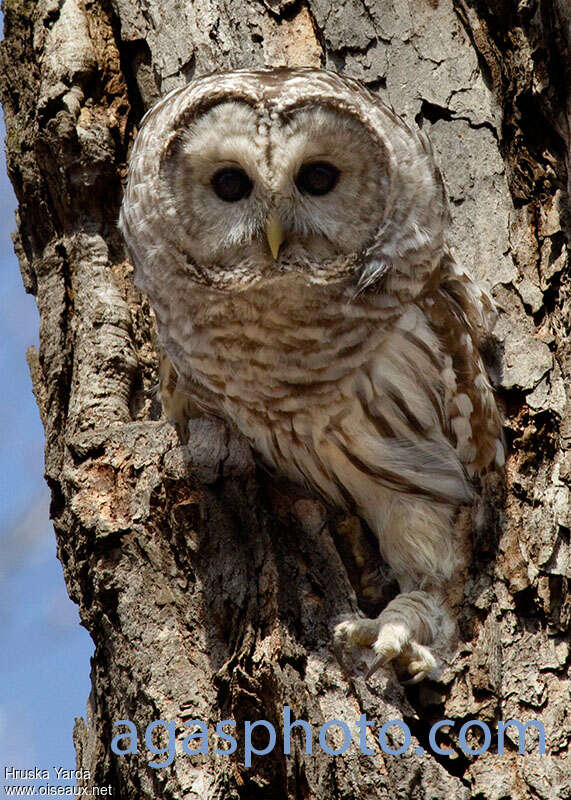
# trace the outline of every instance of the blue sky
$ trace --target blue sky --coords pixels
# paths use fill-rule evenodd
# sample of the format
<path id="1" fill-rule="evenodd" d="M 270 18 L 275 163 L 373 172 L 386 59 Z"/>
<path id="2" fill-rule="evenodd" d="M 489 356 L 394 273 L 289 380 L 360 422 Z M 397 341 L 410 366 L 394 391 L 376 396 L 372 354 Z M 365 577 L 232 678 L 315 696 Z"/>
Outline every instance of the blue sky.
<path id="1" fill-rule="evenodd" d="M 3 143 L 5 134 L 3 123 L 1 129 L 0 196 L 0 376 L 0 610 L 0 797 L 4 797 L 4 767 L 52 769 L 56 767 L 76 768 L 72 736 L 74 717 L 84 716 L 90 687 L 89 660 L 93 647 L 89 635 L 80 625 L 76 607 L 67 597 L 61 566 L 56 557 L 55 537 L 49 517 L 49 492 L 44 481 L 43 430 L 33 394 L 25 356 L 27 348 L 38 343 L 39 319 L 34 298 L 25 294 L 11 239 L 15 224 L 14 212 L 16 201 L 6 174 Z"/>

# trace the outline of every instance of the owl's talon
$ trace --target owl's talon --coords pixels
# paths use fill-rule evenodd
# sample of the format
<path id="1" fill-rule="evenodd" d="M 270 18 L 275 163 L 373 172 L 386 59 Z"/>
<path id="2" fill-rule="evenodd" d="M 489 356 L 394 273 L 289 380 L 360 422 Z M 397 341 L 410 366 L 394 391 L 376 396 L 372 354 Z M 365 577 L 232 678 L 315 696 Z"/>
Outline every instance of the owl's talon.
<path id="1" fill-rule="evenodd" d="M 367 671 L 365 677 L 368 681 L 380 668 L 388 666 L 386 660 L 382 657 L 377 657 L 369 667 Z"/>
<path id="2" fill-rule="evenodd" d="M 411 623 L 421 610 L 426 613 L 437 608 L 435 600 L 425 593 L 421 591 L 398 595 L 376 619 L 362 618 L 349 618 L 336 625 L 335 636 L 337 642 L 346 646 L 355 646 L 373 650 L 374 657 L 366 672 L 366 679 L 370 678 L 379 668 L 393 664 L 399 675 L 407 672 L 410 677 L 402 681 L 404 685 L 417 683 L 430 675 L 437 667 L 436 659 L 429 648 L 417 640 L 420 630 L 430 630 L 429 616 L 422 616 L 423 624 L 420 629 L 415 629 Z"/>
<path id="3" fill-rule="evenodd" d="M 409 679 L 401 681 L 402 685 L 408 686 L 409 685 L 414 685 L 424 680 L 430 674 L 424 670 L 417 673 Z"/>

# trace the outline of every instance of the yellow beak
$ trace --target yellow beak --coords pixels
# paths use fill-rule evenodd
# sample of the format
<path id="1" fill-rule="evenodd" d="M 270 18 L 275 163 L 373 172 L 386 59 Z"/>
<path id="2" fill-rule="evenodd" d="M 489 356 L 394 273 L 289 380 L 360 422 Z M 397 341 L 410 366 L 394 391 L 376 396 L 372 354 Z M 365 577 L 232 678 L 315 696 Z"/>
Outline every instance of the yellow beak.
<path id="1" fill-rule="evenodd" d="M 277 259 L 279 252 L 279 250 L 284 240 L 284 233 L 281 221 L 276 211 L 272 211 L 268 217 L 265 228 L 266 236 L 273 258 Z"/>

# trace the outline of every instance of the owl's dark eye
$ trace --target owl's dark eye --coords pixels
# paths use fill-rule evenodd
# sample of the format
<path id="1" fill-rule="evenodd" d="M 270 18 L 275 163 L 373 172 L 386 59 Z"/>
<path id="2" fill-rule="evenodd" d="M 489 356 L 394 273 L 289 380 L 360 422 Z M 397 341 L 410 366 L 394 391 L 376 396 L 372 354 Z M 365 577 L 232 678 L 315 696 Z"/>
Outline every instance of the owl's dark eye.
<path id="1" fill-rule="evenodd" d="M 219 198 L 227 202 L 236 202 L 248 196 L 252 189 L 252 183 L 246 172 L 242 168 L 227 167 L 219 170 L 214 174 L 211 180 L 211 184 L 214 191 Z"/>
<path id="2" fill-rule="evenodd" d="M 305 163 L 300 169 L 296 178 L 296 184 L 301 191 L 310 195 L 319 196 L 327 194 L 334 188 L 338 181 L 340 173 L 339 169 L 329 162 L 320 161 Z"/>

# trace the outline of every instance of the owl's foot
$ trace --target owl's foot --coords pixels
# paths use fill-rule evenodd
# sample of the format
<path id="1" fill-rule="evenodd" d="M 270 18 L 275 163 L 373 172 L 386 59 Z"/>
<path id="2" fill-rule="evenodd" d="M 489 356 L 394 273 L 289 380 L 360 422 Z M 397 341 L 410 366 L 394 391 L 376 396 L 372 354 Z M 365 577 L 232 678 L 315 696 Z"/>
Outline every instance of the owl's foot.
<path id="1" fill-rule="evenodd" d="M 437 661 L 427 644 L 432 642 L 440 623 L 446 615 L 445 610 L 434 596 L 422 591 L 399 594 L 376 619 L 354 618 L 343 621 L 336 626 L 335 639 L 341 646 L 358 646 L 364 648 L 370 648 L 373 652 L 373 661 L 368 665 L 367 678 L 380 668 L 392 663 L 402 681 L 408 684 L 417 683 L 437 670 Z"/>
<path id="2" fill-rule="evenodd" d="M 408 679 L 403 679 L 403 683 L 413 684 L 421 681 L 436 669 L 437 665 L 436 659 L 428 647 L 414 640 L 410 631 L 405 623 L 388 623 L 381 626 L 378 636 L 372 648 L 375 654 L 375 658 L 368 671 L 367 677 L 371 676 L 381 667 L 393 662 L 398 675 L 410 675 Z"/>

